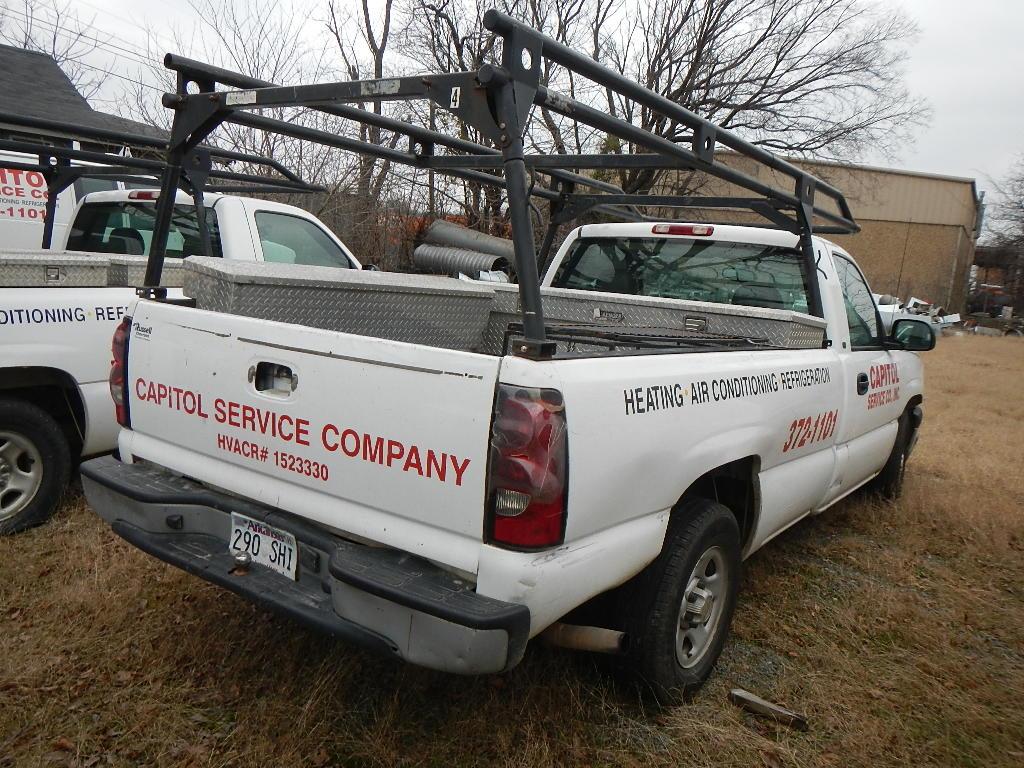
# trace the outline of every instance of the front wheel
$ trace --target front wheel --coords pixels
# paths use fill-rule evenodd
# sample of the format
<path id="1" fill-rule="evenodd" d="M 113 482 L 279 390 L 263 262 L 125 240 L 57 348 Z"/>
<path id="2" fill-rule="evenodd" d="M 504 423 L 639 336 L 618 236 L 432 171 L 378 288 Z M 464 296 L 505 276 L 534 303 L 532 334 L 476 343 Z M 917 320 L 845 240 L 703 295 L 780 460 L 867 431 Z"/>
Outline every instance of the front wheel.
<path id="1" fill-rule="evenodd" d="M 629 638 L 629 662 L 633 671 L 662 705 L 678 704 L 697 691 L 709 677 L 725 643 L 735 606 L 740 576 L 740 535 L 735 517 L 727 507 L 707 499 L 695 498 L 682 503 L 673 513 L 662 552 L 657 559 L 634 580 L 628 594 L 632 608 L 627 630 Z"/>
<path id="2" fill-rule="evenodd" d="M 55 512 L 68 482 L 71 464 L 67 440 L 56 421 L 38 406 L 23 400 L 6 399 L 0 401 L 0 535 L 13 534 L 44 522 Z"/>
<path id="3" fill-rule="evenodd" d="M 885 500 L 896 501 L 902 494 L 908 455 L 910 433 L 911 431 L 909 413 L 905 412 L 899 417 L 897 435 L 891 453 L 881 471 L 869 484 L 869 489 Z"/>

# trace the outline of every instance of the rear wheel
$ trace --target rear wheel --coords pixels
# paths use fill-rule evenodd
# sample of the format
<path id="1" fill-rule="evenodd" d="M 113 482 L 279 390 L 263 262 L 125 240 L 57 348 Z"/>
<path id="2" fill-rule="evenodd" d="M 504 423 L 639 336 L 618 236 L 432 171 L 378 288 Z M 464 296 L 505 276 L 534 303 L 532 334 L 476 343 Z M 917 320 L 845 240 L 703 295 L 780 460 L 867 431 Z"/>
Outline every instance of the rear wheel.
<path id="1" fill-rule="evenodd" d="M 67 485 L 70 473 L 70 459 L 68 443 L 60 427 L 51 416 L 34 404 L 21 400 L 0 400 L 0 534 L 16 533 L 43 522 L 54 513 Z"/>
<path id="2" fill-rule="evenodd" d="M 696 498 L 684 502 L 674 511 L 661 555 L 629 585 L 626 594 L 630 604 L 628 626 L 630 668 L 662 705 L 675 705 L 696 692 L 709 677 L 724 645 L 734 611 L 740 576 L 740 535 L 735 517 L 727 507 L 707 499 Z"/>

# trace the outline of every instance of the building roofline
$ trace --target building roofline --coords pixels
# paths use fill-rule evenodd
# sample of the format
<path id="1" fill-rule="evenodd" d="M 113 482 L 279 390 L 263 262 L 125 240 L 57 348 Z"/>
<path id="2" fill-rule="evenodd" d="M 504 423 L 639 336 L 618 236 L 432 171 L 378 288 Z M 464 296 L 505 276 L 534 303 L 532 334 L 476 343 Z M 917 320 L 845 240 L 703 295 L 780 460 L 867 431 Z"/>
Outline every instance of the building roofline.
<path id="1" fill-rule="evenodd" d="M 976 179 L 971 177 L 963 177 L 929 172 L 879 166 L 859 163 L 830 160 L 796 158 L 790 157 L 790 161 L 794 163 L 828 166 L 841 168 L 846 167 L 898 175 L 918 177 L 955 182 L 966 183 L 976 186 Z"/>
<path id="2" fill-rule="evenodd" d="M 42 51 L 35 50 L 7 44 L 0 44 L 0 48 L 6 49 L 19 52 L 23 54 L 30 54 L 45 57 L 52 60 L 52 56 Z"/>

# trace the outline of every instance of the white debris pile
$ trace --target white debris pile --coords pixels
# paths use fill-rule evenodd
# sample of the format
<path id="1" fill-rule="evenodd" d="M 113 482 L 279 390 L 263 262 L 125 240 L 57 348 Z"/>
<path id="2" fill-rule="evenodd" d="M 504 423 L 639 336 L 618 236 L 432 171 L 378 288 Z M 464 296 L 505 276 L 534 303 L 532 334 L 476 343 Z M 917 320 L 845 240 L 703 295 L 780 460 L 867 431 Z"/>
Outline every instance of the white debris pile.
<path id="1" fill-rule="evenodd" d="M 886 332 L 890 332 L 893 322 L 897 319 L 904 318 L 927 319 L 933 323 L 937 332 L 944 328 L 952 325 L 961 321 L 961 317 L 958 313 L 946 314 L 943 306 L 913 297 L 903 304 L 898 297 L 882 294 L 873 294 Z"/>

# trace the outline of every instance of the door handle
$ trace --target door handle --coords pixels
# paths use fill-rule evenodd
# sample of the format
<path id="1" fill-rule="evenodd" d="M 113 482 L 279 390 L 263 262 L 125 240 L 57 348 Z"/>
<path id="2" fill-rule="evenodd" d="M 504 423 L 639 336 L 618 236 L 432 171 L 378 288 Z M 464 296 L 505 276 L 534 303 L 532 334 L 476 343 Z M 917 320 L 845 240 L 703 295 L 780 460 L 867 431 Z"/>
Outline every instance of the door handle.
<path id="1" fill-rule="evenodd" d="M 255 391 L 274 395 L 288 397 L 298 386 L 298 376 L 287 366 L 275 363 L 265 362 L 260 362 L 256 365 L 250 366 L 247 376 L 248 382 L 254 385 Z"/>
<path id="2" fill-rule="evenodd" d="M 864 395 L 868 392 L 869 386 L 868 373 L 860 373 L 857 377 L 857 393 L 860 395 Z"/>

